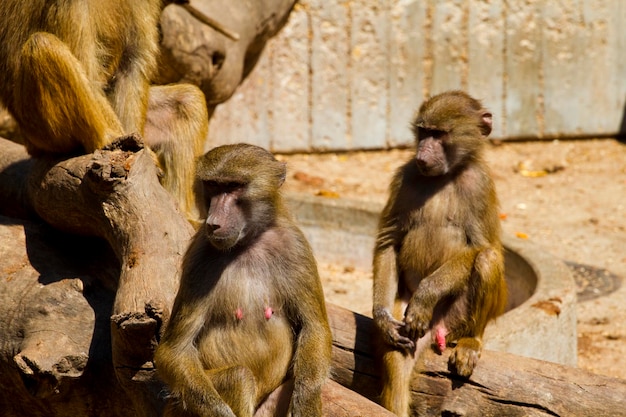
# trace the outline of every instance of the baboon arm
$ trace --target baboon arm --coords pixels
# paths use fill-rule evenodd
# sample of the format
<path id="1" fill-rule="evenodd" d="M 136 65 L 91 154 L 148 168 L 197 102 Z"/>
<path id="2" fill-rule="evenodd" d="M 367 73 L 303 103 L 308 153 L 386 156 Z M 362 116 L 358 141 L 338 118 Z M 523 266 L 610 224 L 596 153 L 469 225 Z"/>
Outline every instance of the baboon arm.
<path id="1" fill-rule="evenodd" d="M 460 251 L 454 256 L 438 268 L 431 274 L 423 279 L 419 284 L 417 291 L 414 292 L 413 298 L 418 297 L 421 303 L 425 303 L 433 307 L 440 300 L 444 297 L 457 294 L 463 291 L 467 286 L 469 278 L 473 268 L 478 249 L 474 248 L 469 248 Z"/>
<path id="2" fill-rule="evenodd" d="M 390 245 L 384 248 L 376 250 L 374 257 L 373 273 L 375 278 L 373 284 L 373 290 L 374 298 L 373 303 L 374 315 L 376 315 L 376 310 L 385 309 L 390 312 L 398 295 L 398 290 L 399 280 L 397 268 L 397 262 L 395 250 L 393 246 Z"/>
<path id="3" fill-rule="evenodd" d="M 297 292 L 292 296 L 291 319 L 299 328 L 293 360 L 294 389 L 290 407 L 293 417 L 321 416 L 321 403 L 320 396 L 322 387 L 329 375 L 332 346 L 332 336 L 329 325 L 323 291 L 312 252 L 308 250 L 300 254 L 299 265 L 306 266 L 289 282 L 296 282 Z"/>
<path id="4" fill-rule="evenodd" d="M 63 153 L 73 151 L 80 144 L 88 154 L 101 148 L 123 134 L 119 119 L 100 90 L 93 88 L 80 61 L 74 56 L 68 46 L 54 35 L 44 32 L 39 32 L 32 35 L 22 48 L 21 65 L 27 69 L 18 73 L 16 87 L 20 92 L 11 108 L 24 132 L 28 137 L 27 148 L 31 151 L 43 151 L 55 153 Z"/>
<path id="5" fill-rule="evenodd" d="M 323 384 L 329 376 L 327 371 L 330 367 L 332 344 L 332 336 L 326 320 L 322 321 L 318 317 L 326 317 L 326 311 L 324 305 L 312 306 L 310 312 L 302 311 L 303 323 L 297 341 L 297 345 L 293 360 L 294 388 L 290 407 L 294 417 L 321 416 L 321 405 L 320 396 Z M 320 300 L 324 300 L 320 293 Z"/>
<path id="6" fill-rule="evenodd" d="M 123 127 L 126 132 L 144 134 L 143 129 L 145 122 L 148 104 L 149 83 L 139 69 L 133 66 L 129 73 L 119 77 L 116 83 L 116 87 L 110 98 L 114 108 L 119 117 Z"/>
<path id="7" fill-rule="evenodd" d="M 188 302 L 183 305 L 175 305 L 171 319 L 166 329 L 166 333 L 155 354 L 155 360 L 159 375 L 169 387 L 173 395 L 179 396 L 181 401 L 194 412 L 201 412 L 194 407 L 199 404 L 206 404 L 217 403 L 219 396 L 202 366 L 197 349 L 194 343 L 204 324 L 204 315 L 198 312 L 199 307 L 192 302 Z"/>
<path id="8" fill-rule="evenodd" d="M 158 51 L 158 30 L 154 22 L 158 20 L 162 6 L 161 2 L 154 1 L 137 2 L 129 8 L 132 14 L 131 18 L 135 26 L 129 31 L 125 40 L 125 46 L 121 52 L 119 65 L 109 82 L 111 88 L 108 93 L 108 97 L 126 133 L 132 133 L 136 132 L 142 135 L 147 112 L 150 78 L 156 67 L 156 58 Z"/>

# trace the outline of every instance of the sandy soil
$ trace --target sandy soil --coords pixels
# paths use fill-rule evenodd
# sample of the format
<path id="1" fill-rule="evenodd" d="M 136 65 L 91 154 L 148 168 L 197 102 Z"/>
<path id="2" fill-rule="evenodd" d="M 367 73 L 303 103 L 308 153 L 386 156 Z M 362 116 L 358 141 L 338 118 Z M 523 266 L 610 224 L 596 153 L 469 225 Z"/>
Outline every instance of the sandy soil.
<path id="1" fill-rule="evenodd" d="M 585 265 L 581 268 L 573 265 L 578 293 L 578 365 L 593 372 L 626 379 L 626 285 L 621 285 L 621 277 L 626 277 L 626 145 L 614 139 L 508 143 L 488 146 L 486 156 L 493 171 L 500 199 L 503 233 L 521 239 L 526 239 L 567 262 Z M 388 183 L 396 168 L 412 155 L 409 149 L 378 152 L 356 152 L 341 154 L 301 155 L 279 155 L 288 165 L 289 176 L 285 186 L 286 190 L 310 193 L 325 198 L 346 198 L 385 202 Z M 349 265 L 321 265 L 320 270 L 328 300 L 368 315 L 371 308 L 371 271 L 360 271 Z"/>

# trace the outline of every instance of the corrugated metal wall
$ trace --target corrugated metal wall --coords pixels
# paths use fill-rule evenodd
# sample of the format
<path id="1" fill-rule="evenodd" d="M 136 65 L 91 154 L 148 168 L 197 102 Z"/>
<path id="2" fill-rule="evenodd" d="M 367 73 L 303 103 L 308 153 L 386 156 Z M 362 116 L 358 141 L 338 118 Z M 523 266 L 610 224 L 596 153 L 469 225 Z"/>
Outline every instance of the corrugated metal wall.
<path id="1" fill-rule="evenodd" d="M 505 139 L 613 135 L 624 130 L 626 95 L 626 0 L 517 0 L 502 1 L 456 0 L 300 0 L 283 31 L 271 41 L 257 67 L 232 98 L 218 108 L 211 122 L 210 143 L 252 142 L 277 152 L 387 148 L 412 143 L 408 126 L 414 112 L 425 97 L 450 89 L 463 89 L 482 101 L 495 114 L 492 137 Z"/>

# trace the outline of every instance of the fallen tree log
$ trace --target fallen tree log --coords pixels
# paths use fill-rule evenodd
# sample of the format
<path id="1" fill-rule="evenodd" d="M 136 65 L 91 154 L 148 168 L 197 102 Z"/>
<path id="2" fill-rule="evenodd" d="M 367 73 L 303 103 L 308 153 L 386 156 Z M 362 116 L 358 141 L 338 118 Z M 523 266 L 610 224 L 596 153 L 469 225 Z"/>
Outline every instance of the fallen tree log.
<path id="1" fill-rule="evenodd" d="M 469 380 L 458 377 L 448 370 L 447 361 L 451 350 L 447 349 L 442 356 L 431 350 L 426 352 L 414 375 L 412 383 L 412 406 L 416 415 L 425 416 L 594 416 L 621 416 L 626 408 L 626 381 L 595 374 L 576 368 L 500 352 L 484 351 L 474 372 Z M 329 305 L 329 316 L 334 338 L 333 357 L 333 380 L 371 399 L 375 399 L 379 391 L 380 375 L 376 365 L 373 343 L 375 330 L 371 319 L 340 307 Z"/>
<path id="2" fill-rule="evenodd" d="M 20 180 L 21 190 L 7 193 L 16 203 L 9 212 L 16 213 L 21 208 L 25 214 L 33 212 L 56 230 L 77 234 L 104 238 L 114 252 L 119 263 L 119 274 L 114 283 L 115 295 L 111 318 L 111 338 L 113 367 L 120 383 L 134 403 L 138 415 L 158 415 L 162 406 L 157 398 L 162 386 L 156 378 L 152 358 L 163 324 L 167 319 L 178 285 L 180 259 L 193 232 L 192 228 L 178 212 L 174 202 L 159 183 L 157 169 L 151 156 L 138 136 L 128 136 L 114 143 L 110 148 L 90 154 L 63 160 L 48 158 L 31 160 L 12 143 L 4 141 L 1 146 L 8 149 L 0 166 L 7 165 L 9 157 L 17 158 L 8 169 L 9 173 Z M 20 167 L 28 169 L 19 175 L 14 171 Z M 23 356 L 22 361 L 26 365 L 31 359 Z"/>
<path id="3" fill-rule="evenodd" d="M 111 355 L 110 313 L 114 303 L 115 291 L 107 287 L 120 272 L 119 263 L 107 244 L 97 239 L 78 237 L 56 231 L 46 225 L 0 216 L 0 333 L 2 337 L 0 345 L 0 413 L 3 417 L 58 417 L 62 416 L 129 417 L 137 415 L 132 405 L 133 397 L 118 384 Z M 375 403 L 329 379 L 323 390 L 323 413 L 329 417 L 382 417 L 391 415 Z M 152 401 L 162 405 L 164 395 L 157 395 Z"/>
<path id="4" fill-rule="evenodd" d="M 0 139 L 0 198 L 7 203 L 0 208 L 0 214 L 36 220 L 43 219 L 45 224 L 17 220 L 13 217 L 0 217 L 0 315 L 0 334 L 7 335 L 0 347 L 0 408 L 6 416 L 117 416 L 159 416 L 164 404 L 163 386 L 157 378 L 152 360 L 162 327 L 166 322 L 177 288 L 180 261 L 193 230 L 176 209 L 172 200 L 159 183 L 153 160 L 136 137 L 128 137 L 109 149 L 65 160 L 30 159 L 20 145 Z M 387 411 L 365 398 L 330 381 L 323 389 L 325 416 L 383 416 Z"/>
<path id="5" fill-rule="evenodd" d="M 34 213 L 58 230 L 96 236 L 103 240 L 60 233 L 46 225 L 17 221 L 12 217 L 0 218 L 0 334 L 5 335 L 0 346 L 0 408 L 9 416 L 119 416 L 158 415 L 163 402 L 151 357 L 175 294 L 179 262 L 192 231 L 160 185 L 150 157 L 132 137 L 120 147 L 62 161 L 30 159 L 19 145 L 0 139 L 0 214 L 35 218 Z M 553 416 L 620 415 L 626 406 L 626 382 L 551 363 L 486 351 L 469 381 L 459 378 L 447 371 L 447 354 L 439 355 L 428 351 L 412 383 L 414 409 L 417 415 L 499 416 L 504 415 Z M 332 379 L 348 389 L 344 389 L 329 381 L 324 390 L 326 416 L 386 415 L 385 411 L 365 398 L 375 401 L 381 388 L 373 349 L 374 331 L 371 319 L 329 304 L 329 317 L 334 339 Z"/>

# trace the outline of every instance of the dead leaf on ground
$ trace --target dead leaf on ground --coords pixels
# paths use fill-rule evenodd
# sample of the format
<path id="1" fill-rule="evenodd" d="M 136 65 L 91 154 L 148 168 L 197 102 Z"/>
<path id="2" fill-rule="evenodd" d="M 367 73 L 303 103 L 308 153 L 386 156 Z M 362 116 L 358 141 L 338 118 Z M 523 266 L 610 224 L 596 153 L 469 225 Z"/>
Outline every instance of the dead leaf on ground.
<path id="1" fill-rule="evenodd" d="M 608 340 L 613 340 L 611 341 L 620 340 L 622 337 L 623 336 L 617 333 L 609 332 L 605 332 L 604 334 L 603 332 L 603 337 Z"/>
<path id="2" fill-rule="evenodd" d="M 545 312 L 549 315 L 554 315 L 559 316 L 561 311 L 560 305 L 563 301 L 557 297 L 552 297 L 551 299 L 545 300 L 540 301 L 532 305 L 532 307 L 539 308 Z"/>
<path id="3" fill-rule="evenodd" d="M 553 164 L 553 165 L 541 168 L 534 168 L 532 165 L 532 161 L 521 161 L 517 165 L 514 171 L 525 177 L 534 178 L 546 176 L 546 175 L 558 172 L 565 169 L 565 164 Z"/>
<path id="4" fill-rule="evenodd" d="M 587 322 L 587 324 L 594 325 L 606 325 L 610 323 L 610 322 L 609 318 L 605 317 L 601 317 L 603 318 L 593 318 Z"/>
<path id="5" fill-rule="evenodd" d="M 306 173 L 301 171 L 294 172 L 293 178 L 298 181 L 303 183 L 306 185 L 316 187 L 320 187 L 324 185 L 324 179 L 320 177 L 310 175 Z"/>
<path id="6" fill-rule="evenodd" d="M 337 192 L 329 190 L 323 190 L 325 189 L 317 191 L 315 195 L 327 198 L 339 198 L 340 196 Z"/>

